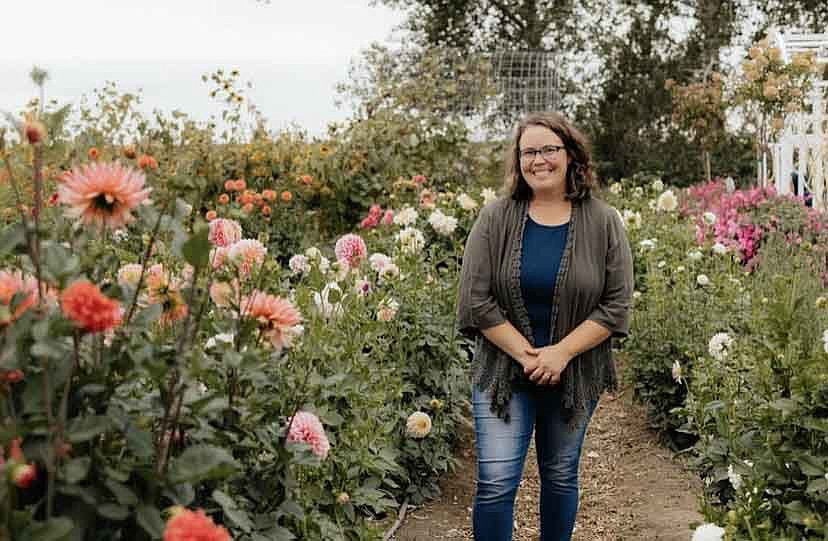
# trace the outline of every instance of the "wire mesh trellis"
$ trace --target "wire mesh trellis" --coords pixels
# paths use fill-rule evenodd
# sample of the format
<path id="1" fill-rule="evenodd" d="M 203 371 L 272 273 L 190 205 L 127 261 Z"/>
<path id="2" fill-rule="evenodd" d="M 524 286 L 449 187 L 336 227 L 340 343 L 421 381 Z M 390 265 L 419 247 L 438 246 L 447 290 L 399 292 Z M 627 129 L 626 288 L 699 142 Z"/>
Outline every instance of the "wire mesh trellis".
<path id="1" fill-rule="evenodd" d="M 490 133 L 503 133 L 512 127 L 517 119 L 529 112 L 557 110 L 561 97 L 559 71 L 556 66 L 556 55 L 548 51 L 514 51 L 504 50 L 468 55 L 456 50 L 443 51 L 445 73 L 453 74 L 454 80 L 461 83 L 449 101 L 447 109 L 453 113 L 465 116 L 475 126 L 475 130 L 484 130 Z M 476 77 L 464 78 L 467 73 L 475 73 Z"/>
<path id="2" fill-rule="evenodd" d="M 555 67 L 555 56 L 553 52 L 539 51 L 496 51 L 489 56 L 492 68 L 491 75 L 497 91 L 496 103 L 499 111 L 505 116 L 514 118 L 531 111 L 553 110 L 557 108 L 560 98 L 558 71 Z"/>

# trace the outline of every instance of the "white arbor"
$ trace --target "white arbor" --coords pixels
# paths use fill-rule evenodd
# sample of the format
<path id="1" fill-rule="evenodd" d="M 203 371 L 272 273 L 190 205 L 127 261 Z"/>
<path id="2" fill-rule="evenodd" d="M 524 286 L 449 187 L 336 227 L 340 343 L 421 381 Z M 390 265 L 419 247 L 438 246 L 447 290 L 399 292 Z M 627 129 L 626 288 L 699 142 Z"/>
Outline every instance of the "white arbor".
<path id="1" fill-rule="evenodd" d="M 771 147 L 772 155 L 773 175 L 777 192 L 781 194 L 792 193 L 803 195 L 805 189 L 812 195 L 814 208 L 828 209 L 828 136 L 828 103 L 826 96 L 828 81 L 817 80 L 810 95 L 808 111 L 789 115 L 785 119 L 785 126 L 777 142 Z M 785 61 L 790 62 L 792 55 L 801 52 L 814 52 L 820 65 L 828 64 L 828 33 L 819 34 L 787 33 L 776 31 L 771 36 L 781 50 Z"/>

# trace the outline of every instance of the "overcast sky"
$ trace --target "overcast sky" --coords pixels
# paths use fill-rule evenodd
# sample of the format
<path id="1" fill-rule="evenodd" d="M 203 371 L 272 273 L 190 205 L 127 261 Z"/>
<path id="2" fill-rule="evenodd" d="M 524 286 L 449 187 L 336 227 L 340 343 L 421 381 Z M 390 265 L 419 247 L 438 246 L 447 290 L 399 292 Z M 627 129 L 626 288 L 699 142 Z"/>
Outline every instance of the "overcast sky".
<path id="1" fill-rule="evenodd" d="M 72 103 L 107 81 L 116 81 L 125 92 L 143 89 L 144 109 L 181 110 L 201 120 L 220 110 L 208 97 L 209 88 L 199 77 L 220 67 L 240 69 L 242 79 L 254 83 L 249 95 L 268 119 L 272 128 L 280 128 L 294 120 L 314 134 L 322 134 L 327 121 L 344 119 L 349 113 L 335 108 L 335 85 L 346 78 L 349 62 L 373 41 L 389 42 L 393 28 L 404 16 L 385 7 L 372 7 L 369 0 L 272 0 L 271 4 L 247 0 L 0 0 L 4 24 L 0 32 L 0 110 L 19 110 L 37 92 L 27 75 L 34 63 L 50 71 L 46 97 Z"/>

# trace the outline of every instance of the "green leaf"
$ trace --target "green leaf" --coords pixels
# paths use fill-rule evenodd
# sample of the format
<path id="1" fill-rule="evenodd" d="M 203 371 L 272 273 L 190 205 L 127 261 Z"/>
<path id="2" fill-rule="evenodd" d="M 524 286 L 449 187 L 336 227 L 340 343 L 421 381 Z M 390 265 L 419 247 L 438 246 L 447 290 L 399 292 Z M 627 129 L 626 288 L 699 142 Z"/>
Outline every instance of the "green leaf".
<path id="1" fill-rule="evenodd" d="M 119 503 L 123 505 L 136 505 L 138 502 L 138 498 L 132 490 L 125 485 L 109 479 L 108 478 L 105 482 L 106 487 L 113 493 Z"/>
<path id="2" fill-rule="evenodd" d="M 118 521 L 125 520 L 129 515 L 129 511 L 127 507 L 110 503 L 105 503 L 96 508 L 97 512 L 102 516 L 109 519 Z"/>
<path id="3" fill-rule="evenodd" d="M 334 427 L 340 426 L 344 422 L 344 418 L 340 414 L 335 411 L 325 411 L 320 413 L 320 417 L 324 424 Z"/>
<path id="4" fill-rule="evenodd" d="M 212 494 L 213 499 L 221 506 L 226 517 L 230 519 L 233 523 L 246 532 L 251 532 L 254 526 L 247 512 L 239 508 L 235 502 L 230 496 L 219 490 L 214 490 Z"/>
<path id="5" fill-rule="evenodd" d="M 784 505 L 786 518 L 791 522 L 802 525 L 806 516 L 812 511 L 804 505 L 800 500 L 796 500 Z"/>
<path id="6" fill-rule="evenodd" d="M 99 492 L 96 488 L 74 484 L 72 485 L 59 485 L 58 492 L 75 498 L 79 498 L 86 503 L 91 506 L 97 505 Z"/>
<path id="7" fill-rule="evenodd" d="M 88 474 L 91 463 L 91 458 L 87 456 L 85 457 L 78 457 L 66 462 L 61 471 L 65 481 L 71 484 L 77 483 L 85 479 Z"/>
<path id="8" fill-rule="evenodd" d="M 770 407 L 786 414 L 790 414 L 795 410 L 797 406 L 796 402 L 788 398 L 780 398 L 769 403 Z"/>
<path id="9" fill-rule="evenodd" d="M 136 509 L 136 518 L 139 525 L 154 539 L 159 539 L 162 537 L 164 528 L 164 522 L 158 509 L 152 506 L 146 505 L 139 505 Z"/>
<path id="10" fill-rule="evenodd" d="M 75 443 L 87 441 L 107 431 L 111 426 L 111 421 L 106 415 L 94 415 L 86 417 L 73 419 L 68 425 L 67 430 L 67 436 L 70 442 Z"/>
<path id="11" fill-rule="evenodd" d="M 797 461 L 802 472 L 806 475 L 813 477 L 822 477 L 825 473 L 825 460 L 806 454 L 802 454 Z"/>
<path id="12" fill-rule="evenodd" d="M 828 480 L 823 476 L 812 480 L 809 483 L 806 491 L 807 493 L 824 492 L 828 490 Z"/>
<path id="13" fill-rule="evenodd" d="M 206 266 L 209 261 L 209 254 L 211 249 L 211 245 L 208 238 L 208 228 L 201 228 L 184 243 L 182 247 L 182 253 L 186 261 L 197 269 Z"/>
<path id="14" fill-rule="evenodd" d="M 0 237 L 0 255 L 4 255 L 13 252 L 19 247 L 26 247 L 25 227 L 19 223 L 5 229 Z"/>
<path id="15" fill-rule="evenodd" d="M 195 498 L 195 491 L 192 484 L 185 483 L 169 487 L 163 491 L 163 496 L 167 498 L 177 505 L 187 506 L 191 504 Z"/>
<path id="16" fill-rule="evenodd" d="M 264 535 L 256 534 L 253 539 L 256 541 L 292 541 L 296 539 L 295 535 L 285 528 L 277 525 L 272 527 L 265 532 Z"/>
<path id="17" fill-rule="evenodd" d="M 59 244 L 51 243 L 44 246 L 45 257 L 44 258 L 44 263 L 46 274 L 51 277 L 57 282 L 61 282 L 67 278 L 77 273 L 80 264 L 80 260 L 69 252 L 66 248 Z"/>
<path id="18" fill-rule="evenodd" d="M 55 360 L 61 360 L 65 359 L 68 352 L 68 348 L 65 348 L 61 342 L 52 338 L 34 343 L 31 348 L 31 356 L 39 358 L 49 358 Z"/>
<path id="19" fill-rule="evenodd" d="M 50 519 L 48 522 L 33 522 L 25 529 L 20 538 L 20 541 L 61 541 L 67 539 L 75 524 L 69 518 L 63 517 Z"/>
<path id="20" fill-rule="evenodd" d="M 126 436 L 127 445 L 130 450 L 136 457 L 143 458 L 148 458 L 152 456 L 154 451 L 152 436 L 148 431 L 138 428 L 131 424 L 127 427 Z"/>
<path id="21" fill-rule="evenodd" d="M 198 445 L 187 449 L 171 464 L 170 481 L 175 484 L 198 481 L 211 478 L 221 478 L 231 473 L 237 466 L 235 459 L 224 449 L 217 447 L 205 445 Z"/>
<path id="22" fill-rule="evenodd" d="M 291 500 L 286 500 L 280 505 L 279 510 L 283 513 L 294 517 L 298 520 L 303 522 L 305 515 L 303 508 L 295 502 Z"/>

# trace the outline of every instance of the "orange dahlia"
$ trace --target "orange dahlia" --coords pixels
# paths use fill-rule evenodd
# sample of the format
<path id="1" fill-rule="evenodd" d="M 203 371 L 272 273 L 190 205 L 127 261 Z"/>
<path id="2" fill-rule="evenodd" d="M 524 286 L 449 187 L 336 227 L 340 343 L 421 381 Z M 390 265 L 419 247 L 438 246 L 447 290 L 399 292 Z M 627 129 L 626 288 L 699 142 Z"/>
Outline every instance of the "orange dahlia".
<path id="1" fill-rule="evenodd" d="M 10 271 L 2 270 L 0 273 L 0 327 L 11 323 L 17 319 L 27 310 L 34 305 L 37 300 L 37 283 L 34 277 L 24 277 L 20 271 Z M 18 293 L 22 296 L 16 304 L 13 312 L 11 305 L 14 298 Z"/>
<path id="2" fill-rule="evenodd" d="M 223 527 L 215 524 L 212 518 L 208 517 L 203 510 L 192 511 L 185 509 L 181 509 L 174 513 L 172 517 L 168 520 L 164 533 L 164 541 L 232 541 L 229 532 Z"/>
<path id="3" fill-rule="evenodd" d="M 146 176 L 142 172 L 116 162 L 111 163 L 94 163 L 76 168 L 65 176 L 65 181 L 58 186 L 61 203 L 71 207 L 65 212 L 69 218 L 81 218 L 84 223 L 119 228 L 134 220 L 131 211 L 146 200 L 151 189 L 145 187 Z"/>
<path id="4" fill-rule="evenodd" d="M 120 303 L 116 300 L 106 297 L 97 286 L 86 280 L 81 280 L 73 283 L 61 293 L 61 305 L 64 315 L 85 331 L 92 332 L 103 332 L 114 328 L 120 325 L 122 320 L 122 311 Z"/>
<path id="5" fill-rule="evenodd" d="M 257 320 L 259 328 L 274 347 L 278 349 L 289 347 L 296 336 L 301 333 L 301 314 L 289 300 L 258 291 L 254 291 L 251 297 L 243 298 L 241 305 L 244 317 Z"/>

